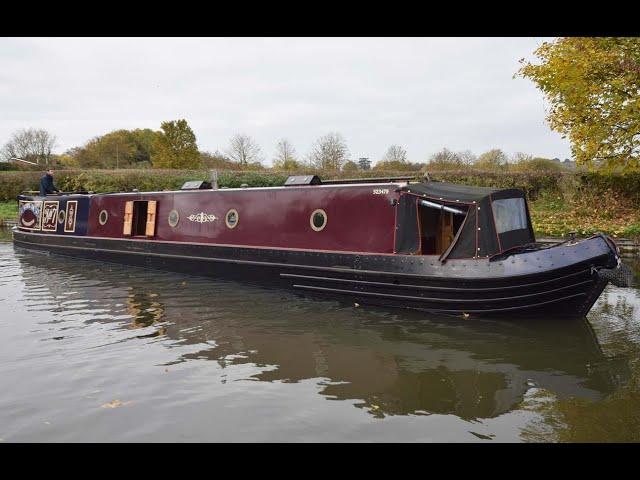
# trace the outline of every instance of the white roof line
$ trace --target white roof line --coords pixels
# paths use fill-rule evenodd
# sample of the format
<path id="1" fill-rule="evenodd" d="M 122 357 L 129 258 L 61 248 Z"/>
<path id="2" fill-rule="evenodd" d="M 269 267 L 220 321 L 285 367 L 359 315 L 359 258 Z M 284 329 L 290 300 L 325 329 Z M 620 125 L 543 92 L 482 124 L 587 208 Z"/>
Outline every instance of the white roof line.
<path id="1" fill-rule="evenodd" d="M 407 182 L 378 182 L 374 183 L 335 184 L 319 185 L 282 186 L 264 187 L 248 187 L 209 189 L 195 190 L 173 190 L 155 191 L 125 192 L 118 192 L 96 193 L 92 195 L 134 195 L 145 194 L 170 193 L 219 192 L 255 191 L 258 190 L 286 190 L 309 189 L 328 188 L 361 187 L 365 187 L 389 185 L 396 185 L 400 187 L 405 186 Z"/>

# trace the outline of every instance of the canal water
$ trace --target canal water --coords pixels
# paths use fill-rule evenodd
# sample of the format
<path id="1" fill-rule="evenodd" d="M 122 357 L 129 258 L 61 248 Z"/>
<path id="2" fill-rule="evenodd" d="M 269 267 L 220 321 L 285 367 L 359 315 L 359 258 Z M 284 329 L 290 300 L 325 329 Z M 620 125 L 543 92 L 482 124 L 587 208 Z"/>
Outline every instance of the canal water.
<path id="1" fill-rule="evenodd" d="M 544 319 L 520 320 L 496 321 L 437 316 L 411 311 L 388 311 L 329 301 L 307 299 L 288 292 L 30 252 L 14 248 L 5 229 L 0 241 L 0 442 L 125 441 L 421 441 L 434 442 L 640 441 L 640 290 L 608 287 L 587 319 Z M 638 272 L 640 261 L 626 259 Z"/>

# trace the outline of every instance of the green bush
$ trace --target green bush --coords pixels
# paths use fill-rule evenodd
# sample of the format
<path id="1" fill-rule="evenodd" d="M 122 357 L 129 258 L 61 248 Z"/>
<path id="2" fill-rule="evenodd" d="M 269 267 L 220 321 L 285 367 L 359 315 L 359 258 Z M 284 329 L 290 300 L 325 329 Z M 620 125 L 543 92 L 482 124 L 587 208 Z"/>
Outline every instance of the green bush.
<path id="1" fill-rule="evenodd" d="M 521 160 L 516 163 L 509 164 L 509 170 L 519 172 L 525 172 L 548 171 L 556 172 L 565 170 L 565 167 L 560 163 L 550 159 L 536 157 L 528 159 Z"/>
<path id="2" fill-rule="evenodd" d="M 595 173 L 556 171 L 515 172 L 511 171 L 485 171 L 474 169 L 466 169 L 454 171 L 429 171 L 431 180 L 499 188 L 522 188 L 530 200 L 537 200 L 544 194 L 558 195 L 568 201 L 584 196 L 596 197 L 614 192 L 636 205 L 640 204 L 640 173 L 621 175 L 607 175 Z M 88 190 L 100 193 L 122 191 L 155 191 L 179 189 L 184 182 L 191 180 L 209 180 L 208 170 L 158 170 L 154 169 L 128 170 L 58 170 L 55 175 L 55 184 L 64 191 Z M 295 172 L 272 170 L 253 171 L 249 170 L 241 171 L 219 170 L 219 186 L 233 188 L 246 184 L 251 187 L 281 186 L 290 174 L 306 175 L 316 174 L 325 179 L 335 179 L 347 176 L 365 178 L 415 175 L 416 180 L 422 177 L 420 172 L 374 170 L 343 173 L 339 171 L 322 171 L 310 168 L 305 168 Z M 22 191 L 37 190 L 42 171 L 0 171 L 0 201 L 14 200 Z M 606 202 L 606 197 L 601 197 L 602 202 Z"/>

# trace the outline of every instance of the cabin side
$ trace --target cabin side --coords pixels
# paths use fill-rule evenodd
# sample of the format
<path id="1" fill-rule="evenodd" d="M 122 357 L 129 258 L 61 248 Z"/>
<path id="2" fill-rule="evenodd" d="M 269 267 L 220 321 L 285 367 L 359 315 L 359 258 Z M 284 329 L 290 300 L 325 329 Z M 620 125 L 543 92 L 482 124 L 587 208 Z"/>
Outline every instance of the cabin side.
<path id="1" fill-rule="evenodd" d="M 487 258 L 515 247 L 536 242 L 524 194 L 521 190 L 463 186 L 441 182 L 411 183 L 388 182 L 352 184 L 293 184 L 282 187 L 190 190 L 157 192 L 128 192 L 94 195 L 50 195 L 45 198 L 20 196 L 20 230 L 49 234 L 73 235 L 141 241 L 160 241 L 286 249 L 436 256 L 442 260 Z"/>
<path id="2" fill-rule="evenodd" d="M 87 235 L 90 198 L 86 195 L 53 195 L 45 197 L 21 195 L 18 198 L 18 228 L 24 231 L 63 235 Z"/>
<path id="3" fill-rule="evenodd" d="M 193 191 L 111 194 L 93 196 L 89 206 L 88 235 L 95 237 L 120 238 L 262 247 L 385 253 L 394 253 L 394 236 L 395 206 L 398 196 L 398 184 L 356 185 L 207 190 Z"/>

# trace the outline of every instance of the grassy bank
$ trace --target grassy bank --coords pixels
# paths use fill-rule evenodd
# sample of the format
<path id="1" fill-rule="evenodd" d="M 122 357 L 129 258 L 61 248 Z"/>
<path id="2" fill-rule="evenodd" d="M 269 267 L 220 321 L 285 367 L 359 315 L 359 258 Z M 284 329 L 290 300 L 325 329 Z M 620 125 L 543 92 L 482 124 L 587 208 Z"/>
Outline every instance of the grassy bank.
<path id="1" fill-rule="evenodd" d="M 595 173 L 561 172 L 555 171 L 521 172 L 480 171 L 465 170 L 430 172 L 431 180 L 473 185 L 507 188 L 521 188 L 525 190 L 529 201 L 533 224 L 538 235 L 553 236 L 564 236 L 572 231 L 583 237 L 599 230 L 616 237 L 640 239 L 640 174 L 630 175 L 602 175 Z M 206 180 L 210 177 L 208 171 L 156 170 L 103 170 L 81 171 L 57 171 L 55 184 L 64 191 L 84 190 L 100 192 L 141 190 L 152 191 L 177 189 L 187 180 Z M 0 219 L 15 219 L 17 215 L 16 197 L 22 190 L 36 190 L 41 172 L 0 172 Z M 260 171 L 219 171 L 219 186 L 232 188 L 246 184 L 250 187 L 283 185 L 289 173 L 270 170 Z M 323 179 L 360 177 L 411 175 L 411 172 L 361 171 L 347 174 L 339 172 L 306 170 L 297 174 L 317 173 Z"/>
<path id="2" fill-rule="evenodd" d="M 579 236 L 584 237 L 596 232 L 604 232 L 616 238 L 625 238 L 640 240 L 640 207 L 630 204 L 624 200 L 616 199 L 615 194 L 611 193 L 608 197 L 587 197 L 579 198 L 573 201 L 567 201 L 561 196 L 550 193 L 542 196 L 537 200 L 530 202 L 530 211 L 536 235 L 541 236 L 564 237 L 570 232 L 576 232 Z"/>
<path id="3" fill-rule="evenodd" d="M 13 201 L 14 202 L 0 202 L 0 227 L 4 224 L 6 220 L 17 220 L 18 213 L 18 209 L 17 202 Z"/>

